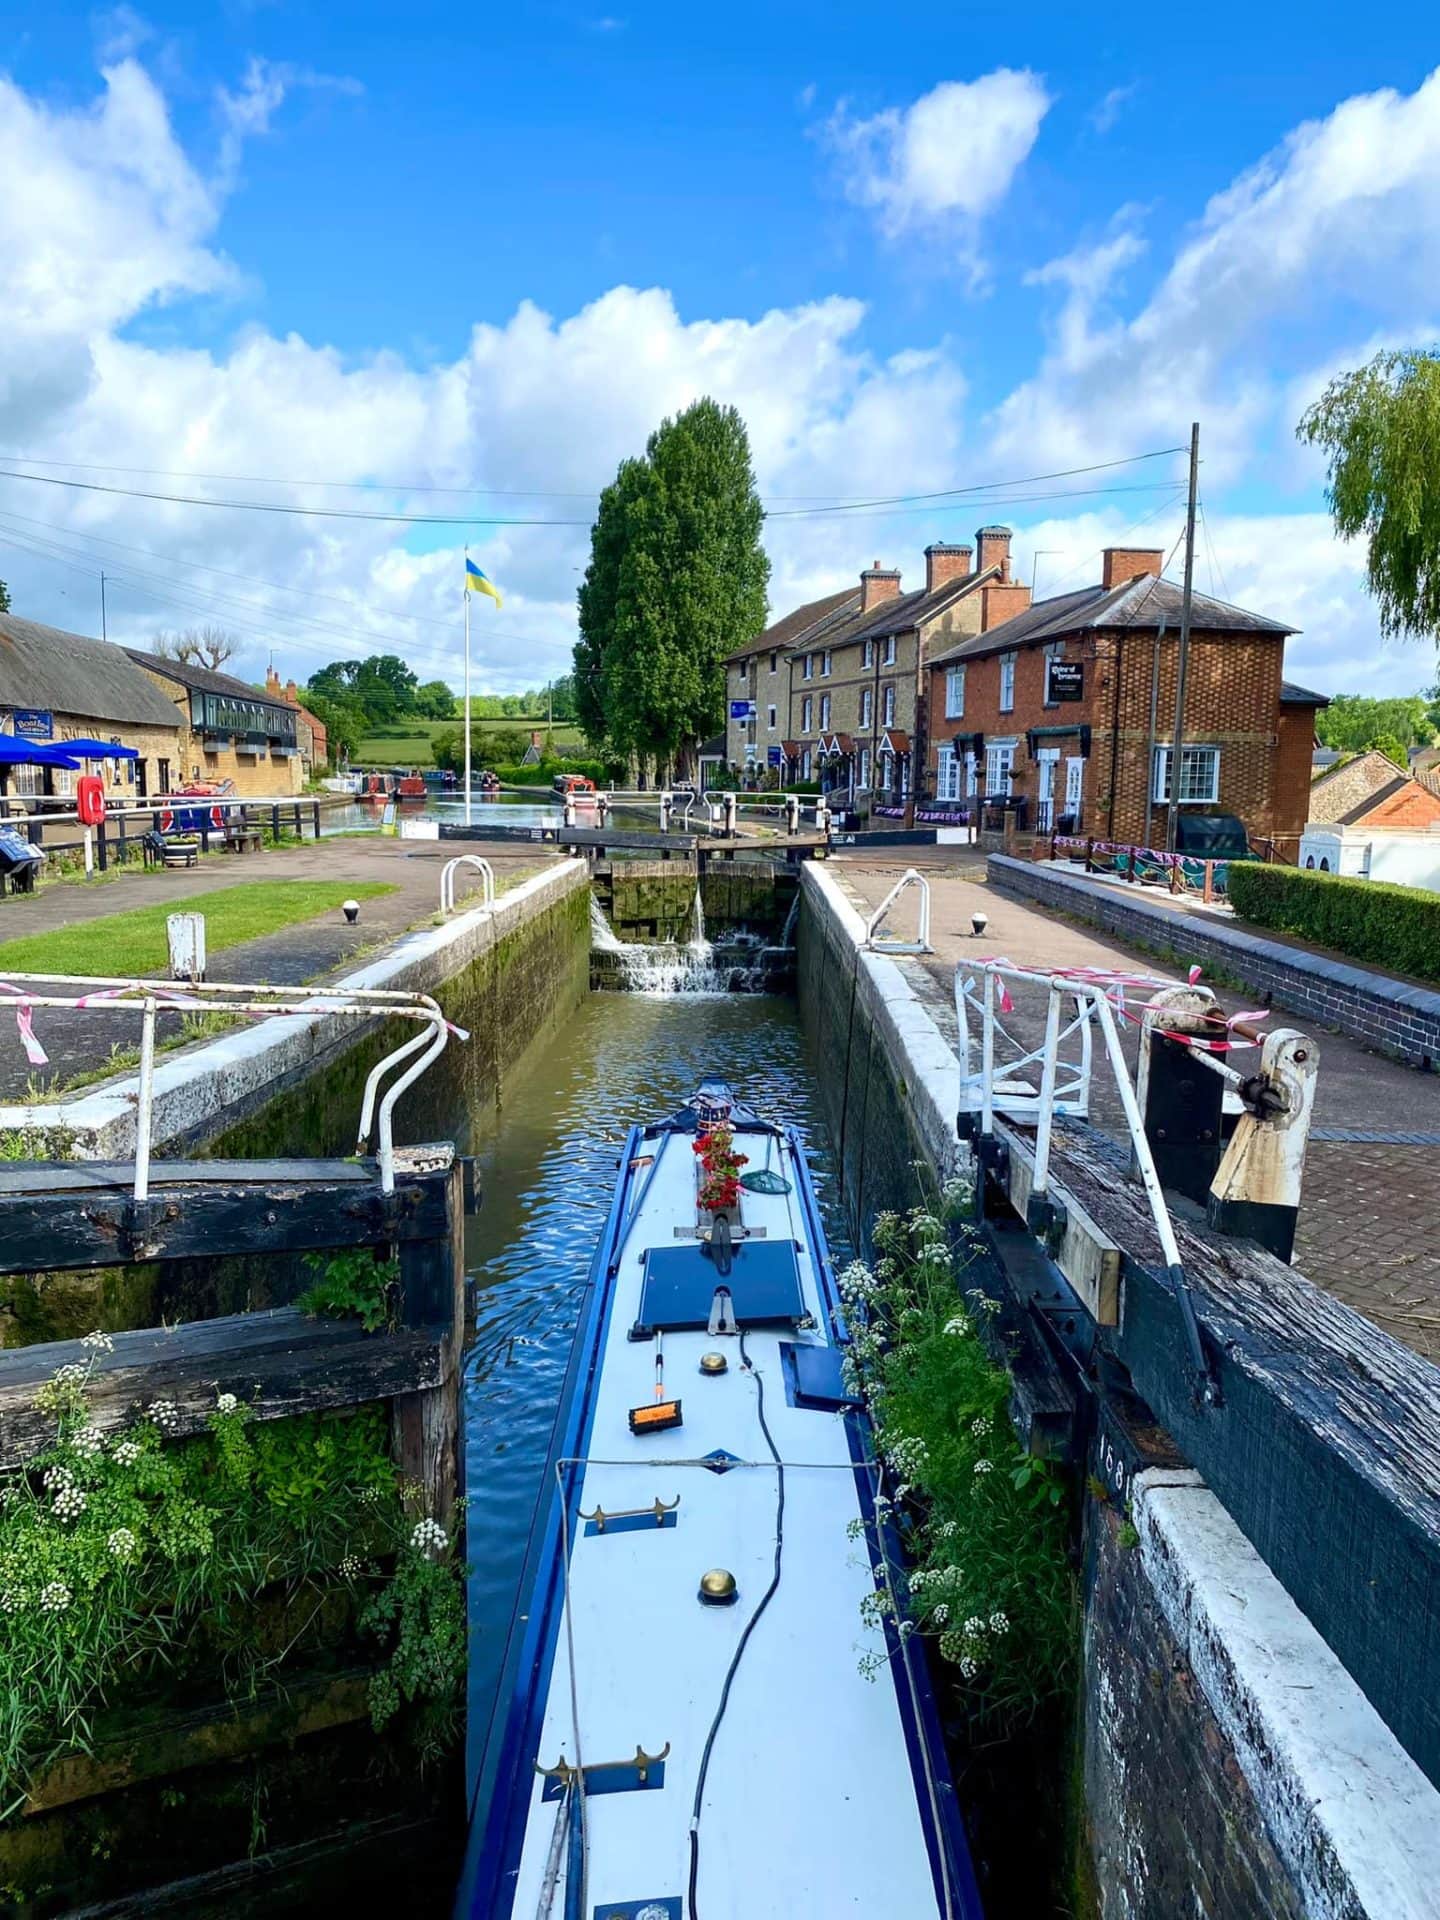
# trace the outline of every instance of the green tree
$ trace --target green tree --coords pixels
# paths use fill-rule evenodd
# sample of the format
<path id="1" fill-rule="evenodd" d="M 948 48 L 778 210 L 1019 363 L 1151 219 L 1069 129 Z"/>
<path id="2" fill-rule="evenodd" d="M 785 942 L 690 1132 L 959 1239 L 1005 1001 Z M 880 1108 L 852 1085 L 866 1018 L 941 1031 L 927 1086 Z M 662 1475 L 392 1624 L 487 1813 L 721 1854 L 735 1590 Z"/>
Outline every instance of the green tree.
<path id="1" fill-rule="evenodd" d="M 0 612 L 8 612 L 11 608 L 11 603 L 7 585 L 4 581 L 0 579 Z"/>
<path id="2" fill-rule="evenodd" d="M 447 682 L 437 679 L 419 685 L 415 692 L 415 711 L 423 717 L 435 720 L 447 720 L 455 717 L 456 707 L 456 696 Z"/>
<path id="3" fill-rule="evenodd" d="M 1352 754 L 1393 741 L 1404 746 L 1429 743 L 1435 731 L 1428 699 L 1420 695 L 1383 699 L 1351 694 L 1336 695 L 1328 707 L 1317 712 L 1315 729 L 1322 745 Z"/>
<path id="4" fill-rule="evenodd" d="M 1384 634 L 1440 637 L 1440 352 L 1411 350 L 1383 352 L 1364 367 L 1335 379 L 1303 416 L 1296 431 L 1300 439 L 1327 451 L 1328 496 L 1337 532 L 1347 538 L 1366 537 L 1368 586 L 1378 606 L 1381 630 Z"/>
<path id="5" fill-rule="evenodd" d="M 665 769 L 721 724 L 724 708 L 723 659 L 739 638 L 764 627 L 769 564 L 760 541 L 764 514 L 756 495 L 746 430 L 738 412 L 706 398 L 652 433 L 643 459 L 625 461 L 603 494 L 592 536 L 592 558 L 579 594 L 580 639 L 574 652 L 577 717 L 593 745 Z"/>
<path id="6" fill-rule="evenodd" d="M 435 764 L 439 768 L 459 773 L 463 770 L 464 758 L 464 736 L 462 727 L 437 731 L 432 738 L 432 752 Z"/>
<path id="7" fill-rule="evenodd" d="M 477 736 L 476 744 L 477 754 L 482 748 L 486 764 L 497 765 L 518 763 L 530 745 L 529 733 L 519 728 L 488 729 L 483 736 Z"/>
<path id="8" fill-rule="evenodd" d="M 1401 771 L 1408 771 L 1409 764 L 1407 747 L 1405 743 L 1394 735 L 1382 735 L 1371 743 L 1372 747 L 1380 752 L 1386 757 Z"/>

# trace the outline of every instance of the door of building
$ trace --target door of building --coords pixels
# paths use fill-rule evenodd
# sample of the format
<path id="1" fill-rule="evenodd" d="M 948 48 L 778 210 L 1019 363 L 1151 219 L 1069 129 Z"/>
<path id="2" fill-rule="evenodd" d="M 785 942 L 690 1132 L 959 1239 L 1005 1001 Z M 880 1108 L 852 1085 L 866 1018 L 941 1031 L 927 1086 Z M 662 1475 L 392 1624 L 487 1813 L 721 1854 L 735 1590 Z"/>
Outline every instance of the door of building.
<path id="1" fill-rule="evenodd" d="M 1072 823 L 1072 831 L 1079 828 L 1082 803 L 1084 763 L 1083 756 L 1069 756 L 1066 761 L 1064 811 Z"/>
<path id="2" fill-rule="evenodd" d="M 171 788 L 170 761 L 166 758 L 158 758 L 157 763 L 157 779 L 158 791 L 160 795 L 167 794 Z"/>
<path id="3" fill-rule="evenodd" d="M 1041 749 L 1038 758 L 1038 781 L 1036 831 L 1043 834 L 1052 831 L 1056 777 L 1059 755 L 1058 749 Z"/>
<path id="4" fill-rule="evenodd" d="M 134 762 L 135 776 L 135 788 L 136 798 L 142 800 L 148 797 L 148 761 L 142 756 Z"/>

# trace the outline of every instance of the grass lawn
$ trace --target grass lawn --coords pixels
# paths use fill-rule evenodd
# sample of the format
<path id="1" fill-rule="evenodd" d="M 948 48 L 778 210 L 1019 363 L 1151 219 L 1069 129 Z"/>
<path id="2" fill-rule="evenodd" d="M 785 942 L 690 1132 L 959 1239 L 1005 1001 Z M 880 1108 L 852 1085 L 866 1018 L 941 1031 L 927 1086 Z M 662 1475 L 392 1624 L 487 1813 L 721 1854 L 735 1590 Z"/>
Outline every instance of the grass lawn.
<path id="1" fill-rule="evenodd" d="M 463 731 L 463 720 L 429 721 L 412 720 L 400 723 L 404 731 L 388 730 L 368 734 L 359 741 L 352 759 L 355 765 L 414 766 L 423 768 L 435 765 L 430 744 L 436 731 Z M 500 730 L 519 730 L 527 734 L 537 727 L 544 735 L 545 719 L 523 719 L 475 716 L 472 720 L 472 742 L 475 754 L 483 761 L 487 735 Z M 583 737 L 578 727 L 572 723 L 557 722 L 552 730 L 556 747 L 580 744 Z"/>
<path id="2" fill-rule="evenodd" d="M 205 916 L 207 951 L 212 953 L 339 909 L 347 898 L 365 899 L 393 892 L 395 887 L 381 882 L 353 883 L 273 880 L 238 884 L 193 897 L 193 902 L 171 901 L 121 912 L 64 928 L 0 942 L 0 972 L 43 972 L 80 975 L 147 976 L 168 972 L 167 917 L 192 905 Z"/>

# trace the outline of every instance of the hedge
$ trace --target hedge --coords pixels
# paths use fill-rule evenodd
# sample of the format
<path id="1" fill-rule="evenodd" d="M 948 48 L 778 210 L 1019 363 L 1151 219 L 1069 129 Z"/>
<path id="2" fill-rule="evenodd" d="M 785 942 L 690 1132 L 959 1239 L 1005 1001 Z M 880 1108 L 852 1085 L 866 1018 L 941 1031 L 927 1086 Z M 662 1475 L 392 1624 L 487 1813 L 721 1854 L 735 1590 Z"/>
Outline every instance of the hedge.
<path id="1" fill-rule="evenodd" d="M 1234 862 L 1228 867 L 1228 895 L 1237 914 L 1258 925 L 1291 934 L 1352 958 L 1431 981 L 1440 981 L 1440 894 L 1421 889 L 1282 866 Z"/>
<path id="2" fill-rule="evenodd" d="M 556 774 L 560 772 L 587 776 L 601 786 L 608 783 L 607 769 L 603 761 L 576 757 L 548 758 L 537 764 L 499 765 L 495 770 L 499 779 L 507 785 L 550 787 Z"/>

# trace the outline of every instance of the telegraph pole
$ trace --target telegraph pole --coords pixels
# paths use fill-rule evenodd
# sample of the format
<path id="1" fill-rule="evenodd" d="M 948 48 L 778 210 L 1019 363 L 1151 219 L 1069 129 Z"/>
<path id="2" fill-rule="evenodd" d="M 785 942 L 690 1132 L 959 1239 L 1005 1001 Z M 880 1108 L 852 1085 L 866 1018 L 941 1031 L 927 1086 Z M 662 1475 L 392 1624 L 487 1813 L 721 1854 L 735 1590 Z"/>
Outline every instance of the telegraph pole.
<path id="1" fill-rule="evenodd" d="M 102 640 L 108 641 L 108 629 L 106 603 L 106 576 L 102 569 L 100 576 L 100 590 L 102 621 Z"/>
<path id="2" fill-rule="evenodd" d="M 1175 713 L 1170 754 L 1170 794 L 1167 820 L 1166 851 L 1173 854 L 1176 848 L 1182 756 L 1184 710 L 1191 624 L 1196 515 L 1197 509 L 1199 425 L 1192 423 L 1190 444 L 1186 547 L 1178 652 Z M 1147 776 L 1153 778 L 1153 771 L 1147 768 Z"/>

